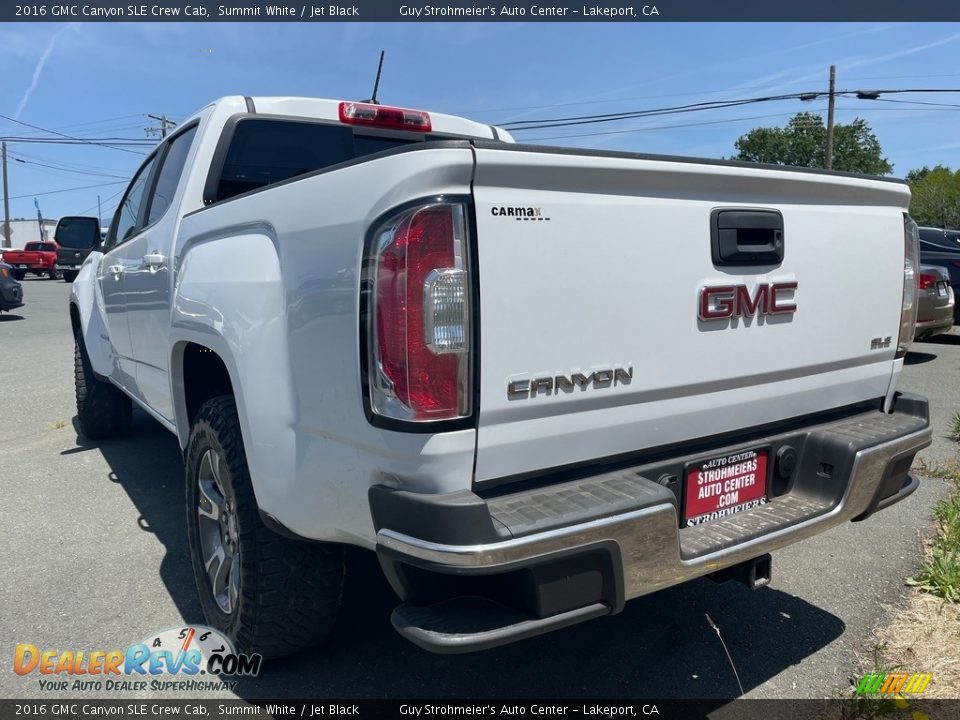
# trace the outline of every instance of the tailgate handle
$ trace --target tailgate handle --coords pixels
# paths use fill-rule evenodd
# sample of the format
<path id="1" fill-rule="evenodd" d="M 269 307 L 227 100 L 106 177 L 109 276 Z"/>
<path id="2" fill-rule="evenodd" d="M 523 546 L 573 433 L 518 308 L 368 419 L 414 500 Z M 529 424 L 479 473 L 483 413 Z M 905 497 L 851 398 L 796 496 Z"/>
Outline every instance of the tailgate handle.
<path id="1" fill-rule="evenodd" d="M 782 264 L 784 251 L 784 228 L 782 215 L 778 210 L 761 209 L 719 208 L 711 212 L 711 235 L 712 257 L 715 266 L 752 266 L 756 265 L 773 266 Z"/>

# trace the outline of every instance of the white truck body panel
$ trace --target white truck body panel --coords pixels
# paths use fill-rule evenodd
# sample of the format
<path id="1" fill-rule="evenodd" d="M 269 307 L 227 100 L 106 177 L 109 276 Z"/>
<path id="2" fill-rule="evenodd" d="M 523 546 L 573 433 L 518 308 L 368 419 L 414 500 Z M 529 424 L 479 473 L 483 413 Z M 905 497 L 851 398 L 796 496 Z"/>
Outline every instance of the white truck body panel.
<path id="1" fill-rule="evenodd" d="M 176 298 L 171 321 L 171 348 L 197 341 L 229 360 L 250 468 L 261 508 L 304 536 L 372 545 L 374 534 L 365 499 L 370 484 L 403 480 L 413 486 L 439 492 L 469 487 L 475 448 L 475 430 L 429 435 L 384 431 L 371 426 L 364 415 L 359 373 L 358 324 L 359 271 L 363 236 L 377 217 L 399 204 L 430 195 L 468 193 L 473 161 L 469 149 L 437 149 L 377 159 L 268 190 L 191 215 L 182 222 L 176 248 Z M 182 403 L 176 413 L 181 443 L 185 445 L 189 428 Z M 338 200 L 315 213 L 317 199 L 335 196 Z M 344 182 L 369 193 L 340 193 Z M 182 381 L 174 372 L 174 387 Z"/>
<path id="2" fill-rule="evenodd" d="M 895 291 L 903 275 L 903 248 L 887 239 L 900 236 L 909 195 L 906 186 L 873 180 L 668 161 L 479 149 L 474 187 L 478 229 L 481 300 L 481 393 L 476 482 L 611 456 L 768 423 L 886 395 L 896 346 L 871 350 L 871 338 L 897 336 L 901 298 Z M 777 268 L 714 268 L 710 252 L 710 213 L 716 207 L 745 206 L 780 210 L 785 226 L 785 258 Z M 797 281 L 795 314 L 728 321 L 700 321 L 697 311 L 698 291 L 704 286 Z M 506 386 L 512 381 L 615 368 L 634 368 L 631 383 L 509 400 Z M 536 206 L 549 221 L 520 221 L 492 213 L 502 206 Z"/>

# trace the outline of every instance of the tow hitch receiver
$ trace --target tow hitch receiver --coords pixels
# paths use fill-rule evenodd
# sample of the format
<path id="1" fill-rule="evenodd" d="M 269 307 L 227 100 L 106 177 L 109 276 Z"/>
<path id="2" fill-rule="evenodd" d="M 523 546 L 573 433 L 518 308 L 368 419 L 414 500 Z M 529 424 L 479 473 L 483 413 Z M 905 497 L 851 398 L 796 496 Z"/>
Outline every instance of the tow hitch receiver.
<path id="1" fill-rule="evenodd" d="M 772 558 L 770 554 L 765 554 L 709 575 L 708 577 L 718 583 L 733 580 L 741 583 L 754 590 L 770 584 L 772 569 Z"/>

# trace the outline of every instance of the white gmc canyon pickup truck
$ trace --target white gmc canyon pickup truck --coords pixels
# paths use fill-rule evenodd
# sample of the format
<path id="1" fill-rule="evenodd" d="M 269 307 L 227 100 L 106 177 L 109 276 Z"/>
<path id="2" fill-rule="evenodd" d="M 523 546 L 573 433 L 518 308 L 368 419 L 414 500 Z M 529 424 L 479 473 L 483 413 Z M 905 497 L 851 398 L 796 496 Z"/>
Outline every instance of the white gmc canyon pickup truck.
<path id="1" fill-rule="evenodd" d="M 918 487 L 910 463 L 931 438 L 926 399 L 895 391 L 915 321 L 917 236 L 905 183 L 875 178 L 727 162 L 517 145 L 503 130 L 451 116 L 362 103 L 314 99 L 227 97 L 207 106 L 160 143 L 133 177 L 102 244 L 90 221 L 90 253 L 72 287 L 69 310 L 76 341 L 75 368 L 79 426 L 89 439 L 126 433 L 134 402 L 177 436 L 185 457 L 187 527 L 193 567 L 206 620 L 248 651 L 277 656 L 316 642 L 330 630 L 340 604 L 345 544 L 374 550 L 400 602 L 391 619 L 401 635 L 434 652 L 462 652 L 487 648 L 621 610 L 627 600 L 700 576 L 736 577 L 754 587 L 770 580 L 770 551 L 893 505 Z"/>

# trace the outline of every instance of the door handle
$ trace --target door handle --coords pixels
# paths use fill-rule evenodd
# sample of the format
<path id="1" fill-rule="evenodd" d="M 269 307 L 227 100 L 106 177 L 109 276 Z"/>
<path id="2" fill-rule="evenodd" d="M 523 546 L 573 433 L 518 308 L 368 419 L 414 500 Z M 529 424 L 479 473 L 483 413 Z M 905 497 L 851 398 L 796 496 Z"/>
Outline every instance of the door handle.
<path id="1" fill-rule="evenodd" d="M 121 275 L 124 271 L 124 267 L 121 265 L 112 265 L 107 268 L 107 273 L 112 275 L 117 276 Z"/>
<path id="2" fill-rule="evenodd" d="M 162 267 L 166 259 L 164 255 L 159 253 L 153 252 L 143 256 L 143 264 L 151 268 L 152 269 Z"/>
<path id="3" fill-rule="evenodd" d="M 715 266 L 731 265 L 736 266 L 781 265 L 784 255 L 784 224 L 782 215 L 778 210 L 743 208 L 717 208 L 711 212 L 711 235 L 712 257 Z"/>

